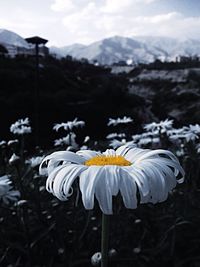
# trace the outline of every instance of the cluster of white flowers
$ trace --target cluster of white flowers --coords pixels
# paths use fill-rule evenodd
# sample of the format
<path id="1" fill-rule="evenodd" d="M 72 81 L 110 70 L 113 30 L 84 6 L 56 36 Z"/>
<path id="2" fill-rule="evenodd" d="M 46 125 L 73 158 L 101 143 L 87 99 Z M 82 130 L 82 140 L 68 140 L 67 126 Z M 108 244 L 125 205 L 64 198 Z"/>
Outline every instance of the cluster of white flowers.
<path id="1" fill-rule="evenodd" d="M 20 192 L 16 190 L 13 190 L 11 184 L 10 177 L 7 175 L 5 175 L 0 177 L 0 198 L 5 204 L 9 204 L 11 202 L 15 202 L 19 199 L 20 195 Z"/>
<path id="2" fill-rule="evenodd" d="M 54 140 L 54 146 L 67 146 L 67 150 L 76 150 L 80 147 L 79 146 L 76 141 L 76 134 L 73 132 L 74 128 L 82 127 L 85 126 L 85 122 L 83 121 L 78 121 L 78 120 L 76 117 L 73 121 L 69 121 L 65 123 L 55 124 L 52 129 L 57 131 L 62 128 L 70 133 L 67 134 L 67 136 Z M 84 144 L 90 140 L 89 136 L 86 136 L 84 141 L 83 144 Z"/>
<path id="3" fill-rule="evenodd" d="M 158 132 L 156 131 L 152 132 L 146 132 L 141 134 L 137 134 L 132 136 L 133 141 L 140 147 L 145 146 L 143 145 L 154 144 L 158 144 L 160 142 L 160 138 Z"/>
<path id="4" fill-rule="evenodd" d="M 26 119 L 20 119 L 10 126 L 10 132 L 14 133 L 12 134 L 22 135 L 31 133 L 32 129 L 31 131 L 30 123 L 28 118 L 24 118 Z"/>
<path id="5" fill-rule="evenodd" d="M 111 126 L 117 126 L 119 124 L 125 124 L 133 122 L 133 119 L 130 117 L 128 117 L 124 116 L 123 118 L 119 118 L 115 119 L 109 118 L 109 122 L 106 124 L 109 126 L 113 125 Z"/>
<path id="6" fill-rule="evenodd" d="M 172 129 L 173 121 L 174 120 L 165 119 L 167 120 L 161 121 L 159 123 L 153 122 L 145 125 L 144 128 L 147 131 L 155 132 L 160 133 L 164 133 L 169 130 Z"/>
<path id="7" fill-rule="evenodd" d="M 193 125 L 191 124 L 188 126 L 184 126 L 181 128 L 173 128 L 173 120 L 167 119 L 159 122 L 154 122 L 147 124 L 143 127 L 145 132 L 138 134 L 132 135 L 132 140 L 127 140 L 126 134 L 122 133 L 118 134 L 119 133 L 113 133 L 109 134 L 106 138 L 110 141 L 109 146 L 115 149 L 120 146 L 126 144 L 131 144 L 135 143 L 139 147 L 145 147 L 148 145 L 153 145 L 157 147 L 161 144 L 162 138 L 164 134 L 166 138 L 172 142 L 177 144 L 180 146 L 186 142 L 192 141 L 196 146 L 197 153 L 200 153 L 200 144 L 197 144 L 197 140 L 199 140 L 200 134 L 200 125 L 198 124 Z M 179 147 L 176 152 L 175 152 L 177 156 L 181 156 L 185 155 L 184 147 Z M 111 118 L 109 123 L 114 125 L 114 120 L 113 122 Z"/>
<path id="8" fill-rule="evenodd" d="M 78 120 L 76 117 L 73 121 L 69 121 L 66 123 L 55 124 L 53 127 L 53 131 L 54 130 L 58 131 L 61 127 L 62 128 L 67 131 L 72 131 L 73 129 L 74 128 L 81 127 L 85 126 L 85 122 L 83 121 L 78 121 Z"/>
<path id="9" fill-rule="evenodd" d="M 199 139 L 200 133 L 200 125 L 198 124 L 194 125 L 185 126 L 181 128 L 176 129 L 172 129 L 168 131 L 167 130 L 167 134 L 170 140 L 178 141 L 185 140 L 186 142 L 195 141 L 198 139 Z"/>

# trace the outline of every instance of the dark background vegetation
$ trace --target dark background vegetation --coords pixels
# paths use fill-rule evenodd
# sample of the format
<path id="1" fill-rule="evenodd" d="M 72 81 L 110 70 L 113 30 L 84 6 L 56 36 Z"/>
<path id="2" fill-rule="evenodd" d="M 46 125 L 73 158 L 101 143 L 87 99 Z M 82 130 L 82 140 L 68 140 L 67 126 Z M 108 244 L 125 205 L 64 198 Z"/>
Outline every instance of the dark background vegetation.
<path id="1" fill-rule="evenodd" d="M 180 124 L 198 122 L 200 117 L 199 104 L 199 95 L 193 93 L 193 88 L 199 88 L 200 84 L 200 75 L 192 70 L 200 65 L 200 62 L 163 63 L 158 60 L 151 64 L 139 66 L 129 73 L 113 74 L 110 67 L 96 66 L 88 63 L 87 60 L 78 61 L 73 59 L 69 56 L 60 60 L 50 57 L 40 58 L 39 71 L 39 98 L 35 99 L 36 73 L 35 57 L 22 57 L 10 58 L 0 56 L 0 118 L 3 123 L 1 129 L 1 139 L 9 137 L 9 126 L 15 121 L 20 118 L 29 117 L 34 131 L 35 115 L 35 102 L 39 102 L 39 126 L 40 140 L 41 144 L 49 146 L 54 138 L 52 130 L 53 124 L 72 120 L 76 117 L 86 121 L 86 126 L 83 134 L 87 133 L 94 139 L 103 139 L 107 131 L 106 126 L 109 117 L 115 117 L 129 115 L 135 119 L 134 132 L 141 128 L 141 124 L 169 117 L 169 111 L 179 108 L 181 115 L 174 120 Z M 166 70 L 184 69 L 185 68 L 191 68 L 191 72 L 186 83 L 182 86 L 187 86 L 187 90 L 178 95 L 173 89 L 183 85 L 176 82 L 170 81 L 165 81 L 157 79 L 135 82 L 134 85 L 147 88 L 147 90 L 153 91 L 154 96 L 131 93 L 129 89 L 131 85 L 130 78 L 136 77 L 143 69 Z"/>

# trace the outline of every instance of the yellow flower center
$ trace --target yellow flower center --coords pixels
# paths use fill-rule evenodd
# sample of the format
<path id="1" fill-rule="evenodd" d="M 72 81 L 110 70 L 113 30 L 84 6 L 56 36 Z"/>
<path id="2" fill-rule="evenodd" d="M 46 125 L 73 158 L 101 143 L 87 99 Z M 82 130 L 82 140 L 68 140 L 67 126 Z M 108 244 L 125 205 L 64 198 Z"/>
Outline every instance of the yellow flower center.
<path id="1" fill-rule="evenodd" d="M 132 163 L 125 159 L 124 157 L 120 156 L 97 156 L 87 160 L 84 164 L 87 166 L 91 166 L 95 165 L 100 166 L 111 165 L 126 166 L 130 166 Z"/>

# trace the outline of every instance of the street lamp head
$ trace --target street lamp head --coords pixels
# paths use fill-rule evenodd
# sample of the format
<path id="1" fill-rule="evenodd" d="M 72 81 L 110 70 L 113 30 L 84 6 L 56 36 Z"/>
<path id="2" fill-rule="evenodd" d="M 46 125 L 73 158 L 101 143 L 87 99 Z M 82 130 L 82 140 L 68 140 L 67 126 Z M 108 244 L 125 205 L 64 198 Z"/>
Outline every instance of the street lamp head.
<path id="1" fill-rule="evenodd" d="M 29 43 L 37 45 L 43 44 L 44 45 L 49 41 L 38 36 L 33 36 L 35 37 L 26 38 L 25 40 Z"/>

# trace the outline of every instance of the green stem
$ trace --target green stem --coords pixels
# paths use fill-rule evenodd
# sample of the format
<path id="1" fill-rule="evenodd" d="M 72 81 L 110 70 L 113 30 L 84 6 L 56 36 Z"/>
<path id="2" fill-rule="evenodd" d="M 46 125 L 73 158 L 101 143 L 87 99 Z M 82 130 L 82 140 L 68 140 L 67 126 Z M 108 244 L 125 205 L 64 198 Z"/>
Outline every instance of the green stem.
<path id="1" fill-rule="evenodd" d="M 109 215 L 102 214 L 102 228 L 101 245 L 101 267 L 107 267 L 108 265 L 108 248 L 109 232 L 109 219 L 110 219 Z"/>

